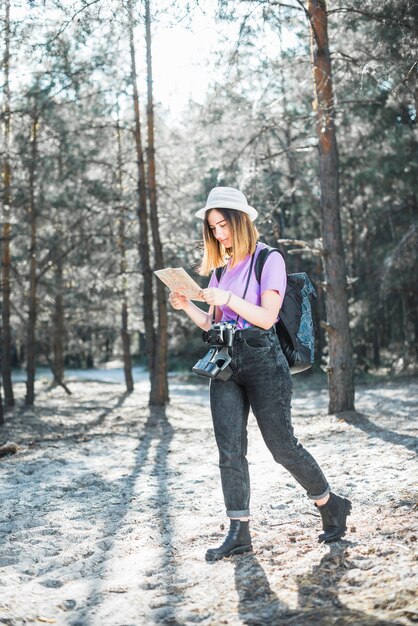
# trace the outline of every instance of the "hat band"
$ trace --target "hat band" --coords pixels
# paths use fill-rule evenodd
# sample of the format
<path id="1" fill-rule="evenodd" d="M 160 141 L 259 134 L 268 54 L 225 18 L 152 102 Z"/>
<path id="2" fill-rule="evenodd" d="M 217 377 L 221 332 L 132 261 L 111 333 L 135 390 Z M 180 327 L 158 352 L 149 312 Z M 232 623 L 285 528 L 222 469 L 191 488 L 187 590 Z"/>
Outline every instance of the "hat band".
<path id="1" fill-rule="evenodd" d="M 245 205 L 239 203 L 235 203 L 226 201 L 222 202 L 217 202 L 213 201 L 206 204 L 206 210 L 220 208 L 227 208 L 237 210 L 239 210 L 243 212 L 247 212 L 249 207 L 248 205 L 249 204 Z"/>

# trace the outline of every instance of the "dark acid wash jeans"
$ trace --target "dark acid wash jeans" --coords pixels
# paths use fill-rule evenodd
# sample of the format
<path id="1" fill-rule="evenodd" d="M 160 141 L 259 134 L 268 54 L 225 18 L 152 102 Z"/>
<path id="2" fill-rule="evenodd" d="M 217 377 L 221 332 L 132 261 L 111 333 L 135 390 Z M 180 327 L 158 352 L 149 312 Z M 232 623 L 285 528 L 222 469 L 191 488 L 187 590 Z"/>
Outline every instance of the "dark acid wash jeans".
<path id="1" fill-rule="evenodd" d="M 298 441 L 294 434 L 291 418 L 291 406 L 292 382 L 288 366 L 275 331 L 247 330 L 237 333 L 233 348 L 232 377 L 226 382 L 213 379 L 210 386 L 210 399 L 215 435 L 219 451 L 219 462 L 223 493 L 228 517 L 243 517 L 249 515 L 250 483 L 247 459 L 247 424 L 250 406 L 254 414 L 265 442 L 274 459 L 290 472 L 299 484 L 306 490 L 308 497 L 315 500 L 324 497 L 330 490 L 327 480 L 314 458 Z"/>

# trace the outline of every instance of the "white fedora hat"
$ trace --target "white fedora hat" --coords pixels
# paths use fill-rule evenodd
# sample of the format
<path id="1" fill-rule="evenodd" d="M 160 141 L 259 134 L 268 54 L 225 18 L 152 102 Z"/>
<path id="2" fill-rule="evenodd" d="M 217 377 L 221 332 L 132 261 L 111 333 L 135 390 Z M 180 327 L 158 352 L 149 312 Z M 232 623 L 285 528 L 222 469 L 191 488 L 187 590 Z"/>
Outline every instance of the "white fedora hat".
<path id="1" fill-rule="evenodd" d="M 206 206 L 198 210 L 195 214 L 198 218 L 204 219 L 206 211 L 212 209 L 218 209 L 225 208 L 232 209 L 244 212 L 250 217 L 251 221 L 255 220 L 258 214 L 257 210 L 248 204 L 247 200 L 244 194 L 236 188 L 230 187 L 215 187 L 210 192 L 207 199 Z"/>

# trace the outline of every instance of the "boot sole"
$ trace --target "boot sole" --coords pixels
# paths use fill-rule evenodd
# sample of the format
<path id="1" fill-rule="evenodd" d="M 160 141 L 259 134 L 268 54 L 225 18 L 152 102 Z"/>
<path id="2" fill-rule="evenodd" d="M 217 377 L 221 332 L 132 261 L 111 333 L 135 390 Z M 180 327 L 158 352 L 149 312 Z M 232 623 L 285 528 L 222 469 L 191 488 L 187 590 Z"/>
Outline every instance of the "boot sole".
<path id="1" fill-rule="evenodd" d="M 347 529 L 346 523 L 347 517 L 351 514 L 352 506 L 352 502 L 345 498 L 344 519 L 344 526 L 341 532 L 333 536 L 327 538 L 327 539 L 323 538 L 319 538 L 318 541 L 326 544 L 338 541 L 344 537 L 346 533 Z"/>
<path id="2" fill-rule="evenodd" d="M 253 550 L 252 545 L 242 546 L 235 548 L 229 552 L 224 554 L 218 554 L 206 553 L 205 558 L 208 561 L 215 561 L 232 556 L 249 552 Z"/>

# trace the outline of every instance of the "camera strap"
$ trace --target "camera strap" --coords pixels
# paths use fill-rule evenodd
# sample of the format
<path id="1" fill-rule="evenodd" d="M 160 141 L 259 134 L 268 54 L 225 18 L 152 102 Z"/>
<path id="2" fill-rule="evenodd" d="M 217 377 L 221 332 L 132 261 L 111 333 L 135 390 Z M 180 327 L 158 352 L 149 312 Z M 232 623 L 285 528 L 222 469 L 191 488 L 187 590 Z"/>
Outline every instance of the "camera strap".
<path id="1" fill-rule="evenodd" d="M 248 274 L 244 291 L 242 298 L 244 300 L 248 289 L 249 283 L 251 277 L 254 264 L 255 255 L 255 251 L 252 255 Z M 214 306 L 212 322 L 212 324 L 215 323 L 216 306 Z M 218 284 L 219 285 L 227 266 L 225 266 L 223 270 L 220 278 Z M 238 315 L 235 321 L 236 326 L 237 324 L 240 316 Z"/>

